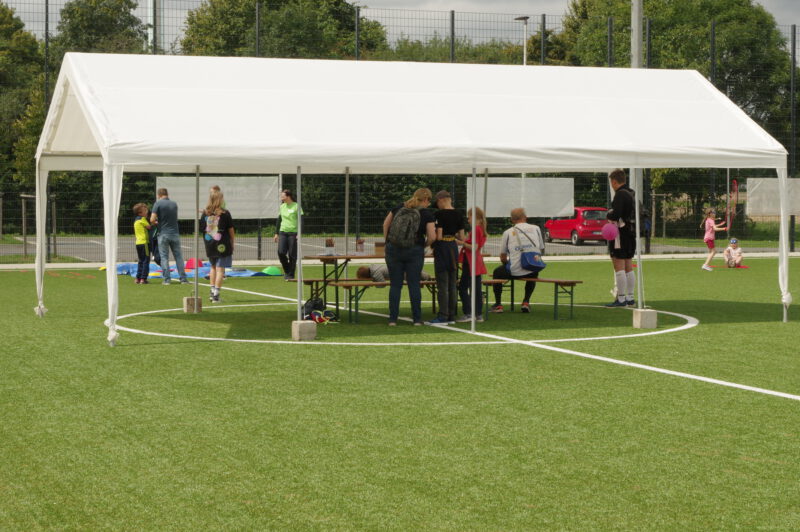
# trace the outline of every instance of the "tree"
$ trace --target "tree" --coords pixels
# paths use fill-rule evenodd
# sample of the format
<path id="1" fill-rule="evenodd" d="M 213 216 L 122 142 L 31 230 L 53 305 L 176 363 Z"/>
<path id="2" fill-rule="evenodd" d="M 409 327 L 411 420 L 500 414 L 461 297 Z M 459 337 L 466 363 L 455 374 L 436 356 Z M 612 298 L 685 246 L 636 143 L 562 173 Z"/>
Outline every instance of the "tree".
<path id="1" fill-rule="evenodd" d="M 58 65 L 63 54 L 68 51 L 120 53 L 144 53 L 147 49 L 147 26 L 133 13 L 138 4 L 132 0 L 71 0 L 61 9 L 61 18 L 57 28 L 58 34 L 52 42 L 57 55 Z"/>
<path id="2" fill-rule="evenodd" d="M 24 112 L 32 96 L 29 90 L 30 85 L 41 71 L 42 58 L 37 41 L 32 34 L 24 30 L 24 24 L 7 5 L 0 3 L 0 88 L 0 123 L 8 125 L 14 123 Z M 13 162 L 13 147 L 17 139 L 16 131 L 9 127 L 3 127 L 0 131 L 0 186 L 7 186 L 11 181 L 11 177 L 14 173 Z"/>
<path id="3" fill-rule="evenodd" d="M 285 0 L 271 3 L 261 6 L 260 48 L 263 55 L 274 57 L 332 58 L 345 58 L 354 56 L 355 42 L 355 7 L 344 0 Z M 256 24 L 256 0 L 205 0 L 202 6 L 188 13 L 186 32 L 181 44 L 184 53 L 196 55 L 246 56 L 255 54 Z M 385 33 L 379 23 L 361 18 L 361 46 L 366 52 L 386 45 Z"/>

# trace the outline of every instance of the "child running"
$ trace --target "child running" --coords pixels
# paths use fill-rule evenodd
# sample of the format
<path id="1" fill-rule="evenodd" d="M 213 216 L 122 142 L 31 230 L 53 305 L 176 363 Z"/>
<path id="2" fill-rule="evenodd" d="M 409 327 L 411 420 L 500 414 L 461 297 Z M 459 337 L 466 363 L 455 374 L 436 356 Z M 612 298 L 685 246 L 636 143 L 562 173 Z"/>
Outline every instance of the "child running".
<path id="1" fill-rule="evenodd" d="M 705 228 L 704 239 L 709 251 L 706 259 L 701 268 L 707 271 L 713 271 L 710 264 L 716 253 L 715 244 L 715 233 L 719 231 L 723 231 L 727 230 L 723 223 L 716 224 L 715 217 L 715 210 L 712 208 L 707 208 L 705 212 L 705 219 L 700 228 Z"/>

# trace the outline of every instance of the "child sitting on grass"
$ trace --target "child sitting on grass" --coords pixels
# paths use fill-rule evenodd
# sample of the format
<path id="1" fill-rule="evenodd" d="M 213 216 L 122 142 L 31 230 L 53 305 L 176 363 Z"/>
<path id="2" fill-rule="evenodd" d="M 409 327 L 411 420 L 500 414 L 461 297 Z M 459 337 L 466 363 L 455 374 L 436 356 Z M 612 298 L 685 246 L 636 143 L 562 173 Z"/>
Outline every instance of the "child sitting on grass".
<path id="1" fill-rule="evenodd" d="M 729 244 L 724 251 L 723 255 L 728 268 L 734 268 L 742 266 L 743 256 L 743 250 L 739 247 L 737 238 L 731 238 Z"/>

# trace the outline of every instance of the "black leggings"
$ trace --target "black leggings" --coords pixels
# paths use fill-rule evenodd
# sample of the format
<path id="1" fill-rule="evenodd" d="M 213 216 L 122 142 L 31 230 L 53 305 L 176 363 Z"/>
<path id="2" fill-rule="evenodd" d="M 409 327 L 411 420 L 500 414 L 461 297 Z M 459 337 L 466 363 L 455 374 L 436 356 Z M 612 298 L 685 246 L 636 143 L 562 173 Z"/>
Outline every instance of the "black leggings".
<path id="1" fill-rule="evenodd" d="M 297 259 L 297 233 L 279 232 L 278 251 L 278 256 L 284 270 L 283 274 L 294 277 Z"/>

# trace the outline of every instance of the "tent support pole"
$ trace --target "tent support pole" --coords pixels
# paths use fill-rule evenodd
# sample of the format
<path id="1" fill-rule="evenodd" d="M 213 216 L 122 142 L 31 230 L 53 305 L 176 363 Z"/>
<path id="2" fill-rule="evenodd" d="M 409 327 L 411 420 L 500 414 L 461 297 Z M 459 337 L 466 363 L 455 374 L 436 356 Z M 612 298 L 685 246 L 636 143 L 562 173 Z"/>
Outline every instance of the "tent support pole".
<path id="1" fill-rule="evenodd" d="M 485 169 L 484 177 L 483 200 L 483 206 L 484 216 L 488 218 L 487 209 L 487 204 L 488 182 L 488 168 Z M 477 190 L 473 188 L 476 192 L 477 194 Z M 475 185 L 475 183 L 472 184 Z"/>
<path id="2" fill-rule="evenodd" d="M 195 202 L 196 204 L 194 220 L 194 257 L 195 261 L 194 266 L 194 280 L 193 287 L 195 300 L 193 306 L 193 313 L 198 313 L 198 302 L 200 297 L 199 292 L 199 227 L 200 205 L 199 197 L 200 187 L 200 169 L 199 165 L 196 165 L 195 178 Z M 213 286 L 213 278 L 211 281 Z"/>
<path id="3" fill-rule="evenodd" d="M 472 188 L 473 192 L 472 197 L 470 228 L 471 252 L 470 280 L 471 286 L 470 294 L 471 302 L 471 317 L 470 328 L 471 332 L 475 332 L 476 328 L 476 301 L 477 297 L 482 297 L 482 294 L 476 294 L 476 244 L 477 240 L 476 231 L 476 210 L 477 200 L 476 180 L 477 176 L 475 166 L 472 169 Z"/>
<path id="4" fill-rule="evenodd" d="M 297 321 L 303 320 L 302 309 L 303 305 L 302 301 L 303 289 L 302 241 L 302 218 L 303 208 L 302 210 L 301 183 L 302 175 L 301 170 L 301 166 L 298 166 L 296 175 L 297 197 L 297 217 L 298 221 L 297 248 L 297 256 L 296 271 L 295 271 L 297 282 Z"/>
<path id="5" fill-rule="evenodd" d="M 349 167 L 345 167 L 345 209 L 344 228 L 345 250 L 345 256 L 349 255 L 349 210 L 350 206 L 349 202 L 350 194 L 350 171 Z M 347 278 L 348 268 L 347 264 L 345 264 L 345 278 Z"/>
<path id="6" fill-rule="evenodd" d="M 638 271 L 636 275 L 638 293 L 636 299 L 638 309 L 644 309 L 645 304 L 644 285 L 644 279 L 643 266 L 641 256 L 641 243 L 640 202 L 639 198 L 643 187 L 643 181 L 642 177 L 643 173 L 641 168 L 630 168 L 630 174 L 633 178 L 635 189 L 635 216 L 636 238 L 636 259 L 638 267 Z"/>

